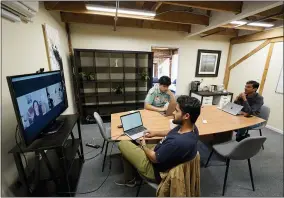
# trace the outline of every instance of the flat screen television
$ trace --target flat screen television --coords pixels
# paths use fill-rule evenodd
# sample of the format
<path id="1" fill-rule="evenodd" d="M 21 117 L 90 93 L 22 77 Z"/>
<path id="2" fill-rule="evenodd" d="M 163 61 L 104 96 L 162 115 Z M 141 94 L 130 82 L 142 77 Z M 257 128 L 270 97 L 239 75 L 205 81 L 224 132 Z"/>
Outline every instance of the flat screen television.
<path id="1" fill-rule="evenodd" d="M 66 110 L 68 106 L 66 91 L 63 74 L 59 71 L 50 71 L 52 72 L 47 72 L 32 74 L 12 76 L 8 76 L 7 79 L 8 84 L 13 104 L 21 135 L 23 139 L 26 146 L 29 145 L 43 133 L 47 132 L 53 128 L 54 133 L 54 126 L 57 124 L 56 120 L 62 112 Z"/>

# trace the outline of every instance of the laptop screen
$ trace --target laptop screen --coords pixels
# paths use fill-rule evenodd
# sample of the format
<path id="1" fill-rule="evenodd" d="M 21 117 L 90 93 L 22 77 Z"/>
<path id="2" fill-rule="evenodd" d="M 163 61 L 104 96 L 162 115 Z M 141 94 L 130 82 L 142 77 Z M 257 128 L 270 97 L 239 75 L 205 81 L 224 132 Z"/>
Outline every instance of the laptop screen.
<path id="1" fill-rule="evenodd" d="M 142 122 L 140 114 L 140 112 L 135 112 L 137 113 L 134 113 L 127 115 L 121 117 L 121 121 L 123 126 L 124 131 L 128 131 L 129 130 L 137 127 L 142 126 Z"/>

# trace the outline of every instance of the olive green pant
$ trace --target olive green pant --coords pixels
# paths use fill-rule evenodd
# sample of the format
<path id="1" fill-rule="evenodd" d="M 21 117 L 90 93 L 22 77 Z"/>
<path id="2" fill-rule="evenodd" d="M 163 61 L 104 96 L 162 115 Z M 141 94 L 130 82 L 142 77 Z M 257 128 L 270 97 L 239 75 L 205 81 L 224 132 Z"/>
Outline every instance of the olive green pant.
<path id="1" fill-rule="evenodd" d="M 151 180 L 155 181 L 155 178 L 153 166 L 149 159 L 147 157 L 145 153 L 141 148 L 130 141 L 120 141 L 118 145 L 118 147 L 122 154 L 123 159 L 124 175 L 126 181 L 131 180 L 135 177 L 135 170 L 133 170 L 133 167 L 142 175 L 147 178 Z M 146 146 L 150 149 L 154 149 L 155 145 L 156 144 L 149 144 Z"/>

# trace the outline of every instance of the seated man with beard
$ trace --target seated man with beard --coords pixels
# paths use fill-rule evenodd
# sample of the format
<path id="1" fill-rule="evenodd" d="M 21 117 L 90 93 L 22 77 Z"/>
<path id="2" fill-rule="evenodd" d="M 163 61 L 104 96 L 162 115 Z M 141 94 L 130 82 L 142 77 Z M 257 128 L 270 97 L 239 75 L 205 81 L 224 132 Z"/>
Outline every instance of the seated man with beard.
<path id="1" fill-rule="evenodd" d="M 173 114 L 174 118 L 173 123 L 179 125 L 168 132 L 149 132 L 144 135 L 149 138 L 156 136 L 165 137 L 156 145 L 146 145 L 145 138 L 140 142 L 141 148 L 130 141 L 120 141 L 119 148 L 123 156 L 124 170 L 124 180 L 114 182 L 118 185 L 122 185 L 130 187 L 134 187 L 136 184 L 133 167 L 141 174 L 148 179 L 159 183 L 161 180 L 159 173 L 169 170 L 178 165 L 191 160 L 197 155 L 197 145 L 199 133 L 195 123 L 200 114 L 201 105 L 198 99 L 183 95 L 178 98 L 176 108 Z"/>

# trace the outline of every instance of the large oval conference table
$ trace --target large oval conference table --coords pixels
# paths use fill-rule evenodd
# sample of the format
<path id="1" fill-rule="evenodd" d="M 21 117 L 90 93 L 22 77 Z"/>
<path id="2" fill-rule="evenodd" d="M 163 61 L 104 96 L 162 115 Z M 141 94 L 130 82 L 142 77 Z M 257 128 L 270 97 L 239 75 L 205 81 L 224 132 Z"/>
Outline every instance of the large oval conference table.
<path id="1" fill-rule="evenodd" d="M 244 117 L 243 115 L 239 115 L 235 116 L 225 112 L 217 108 L 217 106 L 205 106 L 201 108 L 201 113 L 196 123 L 199 130 L 199 136 L 213 135 L 218 133 L 222 133 L 239 129 L 247 127 L 264 122 L 265 120 L 254 116 L 250 117 Z M 139 110 L 141 114 L 142 118 L 143 125 L 150 131 L 170 131 L 170 120 L 174 118 L 172 116 L 166 117 L 157 112 L 146 110 Z M 114 140 L 130 140 L 129 136 L 120 136 L 124 133 L 122 128 L 118 128 L 118 125 L 122 125 L 121 124 L 120 116 L 125 115 L 130 113 L 129 111 L 127 112 L 116 113 L 111 115 L 111 138 Z M 161 137 L 154 137 L 148 139 L 161 139 Z M 208 123 L 203 123 L 205 119 Z"/>

